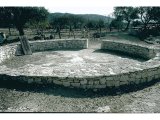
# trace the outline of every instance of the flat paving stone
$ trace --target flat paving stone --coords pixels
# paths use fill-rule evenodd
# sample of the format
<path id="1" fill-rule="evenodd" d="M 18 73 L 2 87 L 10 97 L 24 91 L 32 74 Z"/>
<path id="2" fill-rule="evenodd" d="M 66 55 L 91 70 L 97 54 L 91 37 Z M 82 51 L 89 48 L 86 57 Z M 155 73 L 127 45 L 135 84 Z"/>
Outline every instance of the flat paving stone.
<path id="1" fill-rule="evenodd" d="M 70 50 L 50 51 L 33 53 L 33 55 L 17 56 L 14 57 L 3 62 L 1 66 L 0 67 L 0 72 L 15 75 L 28 75 L 45 76 L 72 77 L 80 77 L 93 76 L 108 75 L 112 75 L 128 71 L 140 69 L 146 61 L 141 59 L 133 59 L 129 57 L 123 55 L 113 54 L 108 52 L 104 52 L 99 50 L 93 49 L 84 49 L 82 50 Z"/>

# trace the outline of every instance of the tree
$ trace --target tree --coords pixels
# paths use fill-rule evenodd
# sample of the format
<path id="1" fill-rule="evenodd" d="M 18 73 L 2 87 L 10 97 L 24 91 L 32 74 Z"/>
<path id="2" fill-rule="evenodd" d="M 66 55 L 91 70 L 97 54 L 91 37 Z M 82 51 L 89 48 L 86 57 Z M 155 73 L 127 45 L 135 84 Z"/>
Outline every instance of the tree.
<path id="1" fill-rule="evenodd" d="M 145 31 L 147 28 L 147 26 L 152 19 L 153 18 L 152 13 L 152 7 L 139 7 L 138 10 L 139 16 L 143 25 Z"/>
<path id="2" fill-rule="evenodd" d="M 50 23 L 54 30 L 55 28 L 56 32 L 54 33 L 58 33 L 59 37 L 60 40 L 61 38 L 61 31 L 64 27 L 65 28 L 67 21 L 68 20 L 67 17 L 63 16 L 56 18 L 52 18 L 51 22 Z"/>
<path id="3" fill-rule="evenodd" d="M 83 18 L 77 15 L 65 13 L 66 14 L 64 14 L 60 16 L 51 17 L 50 22 L 50 23 L 54 30 L 55 28 L 56 32 L 57 33 L 58 33 L 60 40 L 61 38 L 61 30 L 65 28 L 65 29 L 69 30 L 69 36 L 70 38 L 71 34 L 75 37 L 74 30 L 78 28 L 82 29 L 81 28 L 82 26 L 84 22 L 83 23 Z"/>
<path id="4" fill-rule="evenodd" d="M 43 35 L 45 29 L 49 28 L 50 26 L 48 21 L 32 21 L 28 22 L 25 26 L 31 28 L 32 29 L 36 29 L 36 33 L 39 35 Z"/>
<path id="5" fill-rule="evenodd" d="M 11 35 L 11 33 L 10 29 L 13 23 L 12 20 L 13 15 L 12 14 L 10 10 L 5 8 L 6 7 L 0 7 L 0 27 L 8 27 L 9 29 L 9 35 Z"/>
<path id="6" fill-rule="evenodd" d="M 86 21 L 85 25 L 89 30 L 94 29 L 97 27 L 97 22 L 93 20 L 90 20 Z"/>
<path id="7" fill-rule="evenodd" d="M 97 27 L 99 28 L 100 34 L 101 35 L 102 28 L 106 27 L 105 26 L 104 21 L 100 19 L 97 23 Z"/>
<path id="8" fill-rule="evenodd" d="M 122 30 L 123 26 L 123 22 L 122 22 L 121 18 L 115 18 L 117 19 L 113 19 L 111 22 L 109 28 L 110 26 L 110 31 L 112 31 L 112 28 L 118 29 L 118 31 Z"/>
<path id="9" fill-rule="evenodd" d="M 48 15 L 48 11 L 43 7 L 3 7 L 0 9 L 3 9 L 3 14 L 0 15 L 2 16 L 6 16 L 7 14 L 7 17 L 3 17 L 5 18 L 2 20 L 7 20 L 7 19 L 11 22 L 12 22 L 15 27 L 16 27 L 19 32 L 19 35 L 24 35 L 24 27 L 27 22 L 32 21 L 42 21 L 46 20 L 46 19 Z"/>
<path id="10" fill-rule="evenodd" d="M 156 22 L 159 24 L 160 24 L 160 7 L 152 7 L 150 14 L 151 18 Z"/>
<path id="11" fill-rule="evenodd" d="M 126 23 L 127 21 L 127 24 L 124 30 L 126 31 L 126 29 L 127 31 L 132 20 L 136 19 L 137 17 L 138 19 L 138 12 L 136 8 L 130 7 L 115 7 L 114 10 L 114 14 L 116 18 L 121 17 L 123 21 L 124 20 Z"/>

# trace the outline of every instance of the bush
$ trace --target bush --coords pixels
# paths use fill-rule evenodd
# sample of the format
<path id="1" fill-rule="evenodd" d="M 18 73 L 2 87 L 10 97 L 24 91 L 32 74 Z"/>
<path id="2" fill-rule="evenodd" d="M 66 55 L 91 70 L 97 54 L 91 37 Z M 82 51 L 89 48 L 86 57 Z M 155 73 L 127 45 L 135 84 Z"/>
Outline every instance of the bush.
<path id="1" fill-rule="evenodd" d="M 95 38 L 105 37 L 105 35 L 107 34 L 103 33 L 96 32 L 95 34 L 94 32 L 92 36 Z"/>
<path id="2" fill-rule="evenodd" d="M 143 40 L 150 36 L 150 35 L 155 36 L 159 36 L 160 35 L 160 31 L 157 27 L 154 27 L 146 29 L 142 28 L 137 31 L 137 36 L 142 40 Z"/>

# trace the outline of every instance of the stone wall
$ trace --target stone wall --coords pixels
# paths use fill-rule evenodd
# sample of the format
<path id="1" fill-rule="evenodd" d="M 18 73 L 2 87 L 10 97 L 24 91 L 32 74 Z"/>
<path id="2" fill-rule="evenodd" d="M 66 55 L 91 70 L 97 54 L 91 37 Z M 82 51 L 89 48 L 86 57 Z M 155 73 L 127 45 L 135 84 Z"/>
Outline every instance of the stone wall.
<path id="1" fill-rule="evenodd" d="M 0 79 L 3 80 L 13 80 L 22 82 L 42 84 L 56 84 L 61 85 L 67 87 L 71 87 L 93 89 L 97 89 L 109 87 L 117 87 L 121 86 L 126 85 L 138 84 L 152 81 L 160 78 L 160 63 L 159 56 L 158 56 L 153 59 L 152 59 L 141 64 L 142 67 L 136 70 L 132 71 L 126 71 L 122 73 L 111 75 L 106 76 L 106 75 L 101 76 L 79 77 L 67 77 L 47 76 L 29 76 L 14 74 L 16 75 L 0 73 Z M 136 54 L 141 55 L 145 58 L 151 58 L 155 56 L 154 54 L 155 54 L 154 50 L 147 47 L 140 46 L 138 45 L 128 44 L 118 43 L 120 42 L 103 41 L 102 44 L 102 49 L 116 50 L 124 52 L 126 52 L 133 55 Z M 71 43 L 71 40 L 62 41 L 64 40 L 60 41 L 54 41 L 52 44 L 51 41 L 42 41 L 32 42 L 31 45 L 34 52 L 38 51 L 42 51 L 46 50 L 66 48 L 66 49 L 73 48 L 77 48 L 78 46 L 76 47 L 77 43 L 82 46 L 78 48 L 87 48 L 87 40 L 82 41 L 72 40 L 73 43 Z M 20 51 L 18 50 L 17 49 L 17 45 L 8 45 L 4 46 L 0 46 L 0 62 L 15 55 L 16 51 Z M 66 47 L 65 45 L 70 45 L 70 47 Z M 0 66 L 2 69 L 3 67 Z"/>
<path id="2" fill-rule="evenodd" d="M 54 50 L 69 49 L 84 49 L 88 48 L 88 40 L 86 39 L 60 39 L 58 40 L 46 40 L 34 41 L 30 42 L 30 47 L 31 45 L 32 52 L 38 52 L 43 51 Z M 19 44 L 18 49 L 21 49 Z"/>
<path id="3" fill-rule="evenodd" d="M 37 52 L 50 50 L 54 50 L 69 49 L 84 49 L 88 48 L 88 40 L 86 39 L 62 39 L 58 40 L 48 40 L 34 41 L 30 42 L 30 45 L 33 52 Z M 0 63 L 6 59 L 8 59 L 16 55 L 22 55 L 21 45 L 19 43 L 17 44 L 12 44 L 1 46 L 0 47 Z"/>
<path id="4" fill-rule="evenodd" d="M 117 51 L 129 54 L 129 55 L 133 55 L 139 57 L 141 57 L 145 59 L 149 59 L 153 58 L 156 54 L 155 50 L 147 46 L 143 46 L 138 44 L 128 43 L 126 42 L 128 41 L 124 42 L 120 42 L 107 40 L 103 40 L 101 45 L 101 49 L 115 51 Z"/>
<path id="5" fill-rule="evenodd" d="M 67 87 L 74 88 L 93 89 L 109 88 L 118 87 L 125 85 L 131 85 L 143 83 L 152 81 L 157 79 L 160 78 L 160 65 L 155 65 L 157 66 L 152 66 L 152 67 L 141 70 L 134 71 L 132 72 L 128 72 L 120 74 L 113 75 L 107 76 L 96 76 L 79 78 L 77 77 L 65 77 L 47 76 L 27 76 L 19 75 L 19 76 L 3 75 L 3 79 L 2 77 L 0 78 L 5 80 L 7 78 L 13 81 L 17 81 L 24 82 L 31 84 L 31 83 L 42 84 L 54 84 L 61 85 Z"/>
<path id="6" fill-rule="evenodd" d="M 15 56 L 15 54 L 17 50 L 17 45 L 13 44 L 11 45 L 5 45 L 0 47 L 0 63 L 7 59 L 9 59 L 14 56 Z"/>

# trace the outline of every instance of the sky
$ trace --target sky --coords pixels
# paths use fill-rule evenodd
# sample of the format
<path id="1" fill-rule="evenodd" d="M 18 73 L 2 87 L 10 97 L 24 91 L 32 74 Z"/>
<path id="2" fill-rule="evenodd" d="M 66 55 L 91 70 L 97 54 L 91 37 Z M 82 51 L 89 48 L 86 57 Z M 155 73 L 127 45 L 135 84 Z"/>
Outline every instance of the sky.
<path id="1" fill-rule="evenodd" d="M 43 5 L 50 11 L 48 12 L 59 12 L 66 13 L 83 14 L 98 14 L 107 16 L 108 15 L 112 13 L 113 13 L 113 5 L 106 5 L 110 2 L 106 2 L 106 0 L 58 0 L 55 2 L 50 3 L 52 4 L 47 4 Z"/>
<path id="2" fill-rule="evenodd" d="M 159 0 L 0 0 L 1 5 L 0 6 L 39 6 L 44 7 L 50 11 L 48 12 L 53 12 L 51 13 L 58 12 L 66 13 L 83 14 L 98 14 L 107 16 L 112 14 L 110 13 L 113 13 L 113 8 L 116 6 L 155 6 L 160 5 L 159 2 Z"/>
<path id="3" fill-rule="evenodd" d="M 113 13 L 113 7 L 95 7 L 97 8 L 93 7 L 89 6 L 90 7 L 76 7 L 72 6 L 68 7 L 56 7 L 58 6 L 54 7 L 56 6 L 52 7 L 54 6 L 48 6 L 50 7 L 46 6 L 44 7 L 50 11 L 48 12 L 53 12 L 51 13 L 58 12 L 67 13 L 82 14 L 98 14 L 107 16 L 112 13 Z"/>

